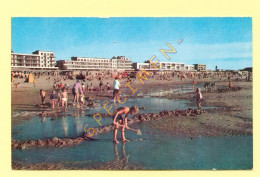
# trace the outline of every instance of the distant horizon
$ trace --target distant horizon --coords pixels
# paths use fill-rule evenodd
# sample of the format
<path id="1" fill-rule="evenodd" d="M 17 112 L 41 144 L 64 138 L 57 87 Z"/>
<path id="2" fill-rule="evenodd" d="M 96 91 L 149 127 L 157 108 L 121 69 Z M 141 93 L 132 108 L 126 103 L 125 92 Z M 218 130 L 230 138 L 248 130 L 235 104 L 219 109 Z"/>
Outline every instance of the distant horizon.
<path id="1" fill-rule="evenodd" d="M 195 64 L 197 63 L 206 64 L 208 69 L 214 70 L 216 65 L 220 69 L 227 69 L 234 70 L 243 69 L 247 67 L 252 67 L 252 19 L 248 17 L 174 17 L 160 18 L 136 17 L 88 18 L 57 18 L 50 17 L 46 18 L 30 17 L 13 17 L 11 23 L 12 32 L 11 37 L 11 47 L 14 53 L 22 53 L 29 54 L 36 50 L 51 51 L 55 52 L 56 60 L 71 60 L 72 56 L 84 57 L 111 58 L 114 56 L 125 56 L 133 62 L 144 62 L 154 55 L 162 62 L 181 62 L 187 64 Z M 159 51 L 161 49 L 169 49 L 165 42 L 169 43 L 178 51 L 173 54 L 169 54 L 170 60 L 166 59 Z M 181 39 L 183 40 L 179 45 L 178 41 Z"/>

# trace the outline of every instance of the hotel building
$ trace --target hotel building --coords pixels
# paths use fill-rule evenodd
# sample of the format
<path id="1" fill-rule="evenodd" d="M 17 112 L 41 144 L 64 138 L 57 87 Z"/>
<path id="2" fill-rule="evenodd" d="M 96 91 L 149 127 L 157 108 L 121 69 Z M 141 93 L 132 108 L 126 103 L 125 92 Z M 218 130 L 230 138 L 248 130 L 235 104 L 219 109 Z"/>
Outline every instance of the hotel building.
<path id="1" fill-rule="evenodd" d="M 100 58 L 80 57 L 71 57 L 71 61 L 61 60 L 57 61 L 57 65 L 63 65 L 68 70 L 126 70 L 130 71 L 133 70 L 132 64 L 131 60 L 130 60 L 124 56 L 120 56 L 116 57 L 112 57 L 111 59 L 104 58 Z"/>
<path id="2" fill-rule="evenodd" d="M 157 65 L 158 69 L 161 66 L 160 70 L 163 71 L 195 71 L 194 65 L 185 65 L 184 63 L 172 62 L 158 62 Z M 139 70 L 143 69 L 148 70 L 157 70 L 152 64 L 148 63 L 133 63 L 133 66 L 135 70 Z"/>
<path id="3" fill-rule="evenodd" d="M 12 53 L 11 54 L 11 65 L 12 69 L 24 68 L 27 69 L 57 69 L 57 67 L 55 67 L 55 59 L 54 52 L 44 51 L 36 50 L 38 51 L 35 51 L 31 54 Z"/>

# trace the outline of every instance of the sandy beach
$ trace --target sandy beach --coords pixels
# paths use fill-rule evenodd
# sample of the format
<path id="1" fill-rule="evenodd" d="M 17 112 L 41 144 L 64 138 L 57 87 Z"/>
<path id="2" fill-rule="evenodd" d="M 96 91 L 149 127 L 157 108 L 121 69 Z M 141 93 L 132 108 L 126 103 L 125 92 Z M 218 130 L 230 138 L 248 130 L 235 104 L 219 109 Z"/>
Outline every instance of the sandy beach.
<path id="1" fill-rule="evenodd" d="M 170 135 L 176 137 L 184 137 L 192 139 L 198 137 L 223 137 L 247 135 L 252 135 L 252 82 L 244 81 L 233 81 L 233 88 L 228 90 L 228 82 L 225 80 L 214 79 L 216 83 L 217 89 L 216 91 L 209 91 L 206 93 L 201 87 L 203 96 L 202 107 L 211 107 L 198 114 L 186 114 L 180 113 L 180 115 L 176 114 L 176 110 L 178 112 L 179 107 L 174 107 L 170 110 L 165 110 L 161 107 L 161 111 L 175 111 L 175 114 L 157 114 L 159 118 L 157 119 L 149 118 L 150 121 L 145 121 L 144 127 L 145 126 L 152 130 L 151 133 L 156 134 L 161 134 Z M 45 76 L 38 78 L 35 88 L 32 83 L 23 83 L 21 79 L 17 79 L 16 82 L 21 82 L 17 89 L 14 85 L 11 86 L 12 92 L 12 126 L 19 124 L 44 111 L 47 112 L 51 112 L 51 110 L 37 107 L 40 103 L 39 90 L 43 89 L 48 93 L 46 102 L 49 102 L 49 94 L 52 89 L 53 81 L 48 81 Z M 169 81 L 148 78 L 144 85 L 137 79 L 131 83 L 131 87 L 140 89 L 144 93 L 148 93 L 163 87 L 167 87 L 170 85 L 178 85 L 192 88 L 192 79 L 186 79 L 182 81 L 178 78 L 174 78 Z M 27 165 L 17 161 L 13 161 L 13 169 L 74 169 L 74 167 L 69 167 L 63 163 L 40 163 Z M 110 162 L 93 164 L 87 167 L 81 164 L 76 169 L 143 169 L 137 165 L 129 164 L 120 166 L 118 162 Z M 168 93 L 161 96 L 154 96 L 171 100 L 186 100 L 190 101 L 185 110 L 189 108 L 189 106 L 196 106 L 194 93 L 192 92 L 179 94 L 173 93 Z M 110 99 L 106 94 L 100 96 L 99 91 L 94 91 L 92 92 L 87 92 L 85 97 L 90 97 L 94 100 L 99 100 Z M 124 93 L 127 95 L 131 94 L 131 90 L 123 87 L 126 82 L 125 80 L 120 80 Z M 208 78 L 206 79 L 201 79 L 197 81 L 197 85 L 207 82 L 214 81 Z M 71 87 L 76 82 L 75 78 L 74 80 L 67 80 L 66 83 Z M 14 115 L 25 111 L 34 114 L 24 115 L 16 116 Z M 98 87 L 99 81 L 97 80 L 92 81 L 94 89 Z M 104 80 L 104 83 L 109 83 L 111 87 L 114 81 L 111 79 L 107 80 Z M 141 117 L 140 120 L 134 121 L 134 125 L 144 121 Z M 139 117 L 151 116 L 153 114 L 142 114 Z M 69 100 L 72 101 L 72 94 L 69 94 Z M 108 132 L 112 130 L 110 126 Z"/>

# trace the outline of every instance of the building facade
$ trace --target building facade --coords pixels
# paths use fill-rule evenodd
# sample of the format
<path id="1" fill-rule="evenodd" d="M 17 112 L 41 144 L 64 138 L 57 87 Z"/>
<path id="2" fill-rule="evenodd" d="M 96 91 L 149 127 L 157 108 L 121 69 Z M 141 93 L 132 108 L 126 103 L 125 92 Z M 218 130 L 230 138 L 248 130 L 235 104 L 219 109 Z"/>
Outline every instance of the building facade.
<path id="1" fill-rule="evenodd" d="M 62 65 L 68 70 L 133 70 L 131 60 L 130 60 L 124 56 L 120 56 L 116 57 L 112 57 L 111 59 L 103 58 L 99 58 L 79 57 L 71 57 L 71 61 L 61 60 L 57 61 L 57 65 L 63 64 Z"/>
<path id="2" fill-rule="evenodd" d="M 55 66 L 55 59 L 54 52 L 41 51 L 37 50 L 31 54 L 13 53 L 11 53 L 11 67 L 14 68 L 20 68 L 37 69 L 57 69 Z"/>
<path id="3" fill-rule="evenodd" d="M 205 71 L 206 69 L 206 65 L 204 64 L 194 64 L 194 66 L 195 70 L 200 71 Z"/>
<path id="4" fill-rule="evenodd" d="M 158 68 L 161 67 L 160 70 L 163 71 L 194 71 L 194 65 L 185 65 L 184 63 L 172 62 L 158 62 L 157 65 Z M 133 63 L 133 66 L 135 70 L 139 70 L 143 69 L 148 70 L 159 70 L 157 69 L 150 63 Z"/>
<path id="5" fill-rule="evenodd" d="M 43 51 L 37 50 L 34 52 L 32 53 L 40 56 L 40 67 L 55 67 L 55 59 L 54 52 L 48 51 Z"/>

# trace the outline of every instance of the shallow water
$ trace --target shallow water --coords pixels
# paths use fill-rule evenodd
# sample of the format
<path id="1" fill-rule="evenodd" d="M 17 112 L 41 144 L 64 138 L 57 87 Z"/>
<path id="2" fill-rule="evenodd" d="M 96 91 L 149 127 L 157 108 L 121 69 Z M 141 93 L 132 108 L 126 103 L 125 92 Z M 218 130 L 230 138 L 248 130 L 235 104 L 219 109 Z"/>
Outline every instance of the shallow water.
<path id="1" fill-rule="evenodd" d="M 37 139 L 41 139 L 50 138 L 55 136 L 60 138 L 65 137 L 73 137 L 77 136 L 82 135 L 85 124 L 89 124 L 89 126 L 94 127 L 98 127 L 99 125 L 93 117 L 85 115 L 96 113 L 106 113 L 105 109 L 100 106 L 107 102 L 103 99 L 99 105 L 93 109 L 79 109 L 70 107 L 67 113 L 58 117 L 43 117 L 35 116 L 29 120 L 26 120 L 19 124 L 13 125 L 12 130 L 12 139 L 21 140 Z M 164 98 L 154 98 L 146 97 L 144 98 L 128 99 L 125 104 L 115 104 L 112 102 L 106 107 L 113 106 L 110 112 L 117 107 L 122 106 L 131 106 L 135 104 L 140 107 L 145 107 L 145 110 L 141 110 L 138 112 L 143 113 L 158 112 L 162 110 L 186 109 L 188 101 L 182 100 L 171 100 Z M 102 117 L 100 122 L 103 126 L 112 124 L 112 117 Z"/>
<path id="2" fill-rule="evenodd" d="M 39 148 L 23 150 L 12 150 L 12 159 L 16 161 L 21 161 L 29 164 L 34 163 L 47 162 L 51 163 L 66 162 L 77 168 L 77 165 L 72 162 L 84 162 L 84 167 L 87 168 L 92 165 L 97 163 L 101 165 L 107 162 L 115 164 L 119 164 L 118 159 L 125 159 L 127 162 L 143 168 L 144 169 L 210 169 L 252 169 L 252 136 L 218 137 L 220 138 L 204 137 L 199 137 L 192 139 L 180 137 L 175 137 L 170 135 L 160 134 L 160 132 L 155 133 L 141 123 L 141 124 L 132 125 L 132 127 L 142 129 L 142 136 L 138 136 L 134 132 L 126 131 L 126 136 L 131 142 L 116 145 L 112 143 L 112 132 L 98 136 L 96 141 L 84 142 L 74 147 L 58 148 Z M 118 136 L 120 138 L 120 132 Z"/>
<path id="3" fill-rule="evenodd" d="M 16 149 L 12 151 L 12 160 L 29 164 L 46 162 L 51 163 L 66 162 L 71 166 L 88 168 L 95 164 L 101 165 L 108 162 L 118 164 L 118 159 L 122 159 L 126 162 L 133 164 L 144 169 L 242 169 L 251 169 L 253 161 L 252 136 L 214 137 L 199 137 L 192 139 L 163 134 L 159 131 L 151 129 L 144 123 L 130 125 L 130 127 L 141 129 L 142 137 L 131 131 L 126 130 L 126 136 L 131 142 L 115 145 L 112 142 L 112 131 L 106 134 L 102 134 L 95 137 L 97 141 L 86 142 L 84 141 L 76 146 L 61 148 L 36 148 L 21 150 Z M 41 117 L 33 115 L 31 119 L 23 120 L 18 124 L 12 125 L 12 139 L 20 140 L 41 139 L 56 137 L 74 137 L 82 134 L 84 125 L 87 123 L 91 126 L 95 127 L 99 126 L 94 119 L 86 114 L 101 113 L 106 113 L 102 106 L 107 100 L 98 101 L 98 106 L 92 109 L 88 108 L 80 109 L 70 107 L 67 113 L 58 117 Z M 190 102 L 185 100 L 171 100 L 164 98 L 151 98 L 151 96 L 163 96 L 169 93 L 183 93 L 192 91 L 190 86 L 169 86 L 161 88 L 151 88 L 149 92 L 142 90 L 138 91 L 145 97 L 141 98 L 130 99 L 124 104 L 116 104 L 110 103 L 113 109 L 119 106 L 129 106 L 136 105 L 140 107 L 146 107 L 145 111 L 140 109 L 140 113 L 158 112 L 164 110 L 187 109 Z M 102 125 L 108 125 L 112 123 L 112 117 L 102 117 L 101 122 Z M 26 115 L 31 113 L 24 112 L 20 115 Z M 122 137 L 119 132 L 117 137 Z M 119 164 L 123 166 L 128 164 Z M 19 117 L 19 113 L 15 116 Z"/>

